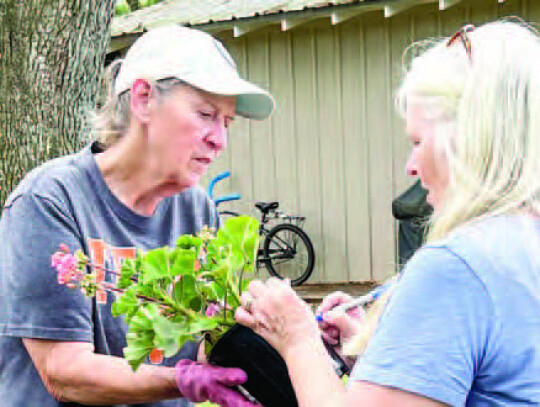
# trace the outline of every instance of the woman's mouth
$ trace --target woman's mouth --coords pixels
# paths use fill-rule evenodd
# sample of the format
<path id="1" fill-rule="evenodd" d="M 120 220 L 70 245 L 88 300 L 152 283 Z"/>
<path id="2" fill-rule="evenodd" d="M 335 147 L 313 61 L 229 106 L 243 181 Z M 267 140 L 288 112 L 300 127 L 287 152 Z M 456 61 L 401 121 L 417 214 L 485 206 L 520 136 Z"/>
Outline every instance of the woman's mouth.
<path id="1" fill-rule="evenodd" d="M 211 164 L 213 160 L 211 158 L 203 157 L 194 158 L 196 159 L 194 160 L 203 165 L 207 165 Z"/>

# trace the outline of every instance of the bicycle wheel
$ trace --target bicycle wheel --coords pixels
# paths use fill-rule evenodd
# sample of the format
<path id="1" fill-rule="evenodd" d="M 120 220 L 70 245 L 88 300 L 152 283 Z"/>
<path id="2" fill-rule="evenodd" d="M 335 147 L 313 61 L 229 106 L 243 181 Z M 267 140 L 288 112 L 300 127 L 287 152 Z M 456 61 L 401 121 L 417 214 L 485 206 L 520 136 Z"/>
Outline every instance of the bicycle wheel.
<path id="1" fill-rule="evenodd" d="M 263 253 L 266 265 L 270 274 L 282 279 L 289 278 L 293 286 L 297 286 L 303 283 L 309 278 L 313 271 L 315 260 L 315 255 L 312 243 L 306 233 L 299 227 L 292 224 L 285 223 L 278 225 L 271 229 L 264 240 Z"/>

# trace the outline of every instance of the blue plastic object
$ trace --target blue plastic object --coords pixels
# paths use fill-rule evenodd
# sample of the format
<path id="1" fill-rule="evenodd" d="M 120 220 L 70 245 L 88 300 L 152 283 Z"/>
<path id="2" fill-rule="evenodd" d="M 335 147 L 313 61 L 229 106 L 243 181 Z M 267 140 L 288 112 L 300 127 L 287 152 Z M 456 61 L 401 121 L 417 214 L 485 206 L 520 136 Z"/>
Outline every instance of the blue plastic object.
<path id="1" fill-rule="evenodd" d="M 225 179 L 231 176 L 231 171 L 225 171 L 213 177 L 208 186 L 207 192 L 210 197 L 214 202 L 216 206 L 224 202 L 237 200 L 241 199 L 241 194 L 230 194 L 217 198 L 213 198 L 213 190 L 217 182 Z"/>
<path id="2" fill-rule="evenodd" d="M 220 203 L 228 201 L 240 200 L 241 199 L 241 195 L 239 194 L 230 194 L 214 199 L 214 201 L 217 207 Z"/>

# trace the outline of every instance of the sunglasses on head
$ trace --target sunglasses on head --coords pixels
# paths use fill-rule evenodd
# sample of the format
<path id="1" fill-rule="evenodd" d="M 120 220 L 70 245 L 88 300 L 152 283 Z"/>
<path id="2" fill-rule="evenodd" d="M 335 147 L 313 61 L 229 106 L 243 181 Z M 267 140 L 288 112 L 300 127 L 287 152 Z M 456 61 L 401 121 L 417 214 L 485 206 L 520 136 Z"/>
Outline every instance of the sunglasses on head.
<path id="1" fill-rule="evenodd" d="M 453 45 L 458 39 L 461 41 L 470 60 L 472 61 L 472 49 L 471 42 L 470 38 L 468 34 L 469 33 L 475 30 L 475 25 L 469 24 L 463 27 L 454 33 L 449 39 L 446 45 L 449 47 Z"/>

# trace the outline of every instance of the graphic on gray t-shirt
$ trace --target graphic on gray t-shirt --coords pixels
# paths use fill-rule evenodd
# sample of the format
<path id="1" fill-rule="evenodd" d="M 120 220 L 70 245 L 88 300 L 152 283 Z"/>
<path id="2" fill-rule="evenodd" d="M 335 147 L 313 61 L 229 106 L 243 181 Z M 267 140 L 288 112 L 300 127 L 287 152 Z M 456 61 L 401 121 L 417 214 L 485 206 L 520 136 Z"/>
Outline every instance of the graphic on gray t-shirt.
<path id="1" fill-rule="evenodd" d="M 152 216 L 141 216 L 120 202 L 104 182 L 93 155 L 100 150 L 97 144 L 92 144 L 76 154 L 53 160 L 30 172 L 7 200 L 0 222 L 0 345 L 0 394 L 2 407 L 38 406 L 45 407 L 76 405 L 58 402 L 46 390 L 20 338 L 40 338 L 64 341 L 93 342 L 96 353 L 122 357 L 127 326 L 121 318 L 112 318 L 110 309 L 113 298 L 111 293 L 100 292 L 94 299 L 88 299 L 80 292 L 58 284 L 56 273 L 50 265 L 50 257 L 63 242 L 73 251 L 81 247 L 94 263 L 118 270 L 123 259 L 134 257 L 137 250 L 147 250 L 166 245 L 173 245 L 180 234 L 196 233 L 205 225 L 217 227 L 219 220 L 214 205 L 201 188 L 195 187 L 160 202 Z M 196 358 L 196 344 L 187 344 L 174 358 L 152 361 L 171 366 L 180 358 Z M 180 399 L 137 406 L 189 406 L 188 402 Z M 108 274 L 99 277 L 111 282 L 114 277 Z"/>

